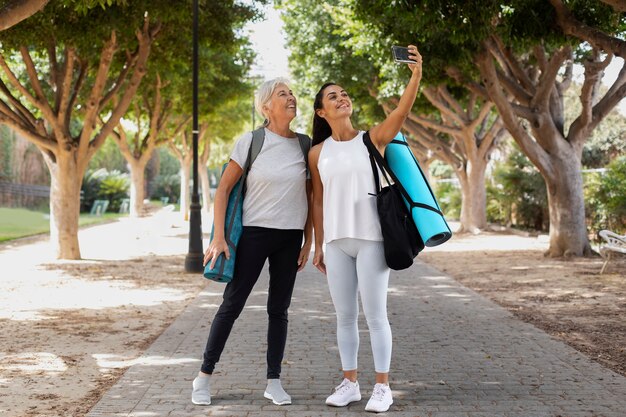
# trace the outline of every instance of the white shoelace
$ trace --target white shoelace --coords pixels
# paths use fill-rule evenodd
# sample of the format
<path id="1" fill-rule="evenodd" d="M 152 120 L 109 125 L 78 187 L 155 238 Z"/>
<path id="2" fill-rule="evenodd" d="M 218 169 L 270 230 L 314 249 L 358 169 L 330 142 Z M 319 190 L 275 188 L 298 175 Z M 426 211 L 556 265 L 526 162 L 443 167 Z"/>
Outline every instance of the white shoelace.
<path id="1" fill-rule="evenodd" d="M 334 393 L 342 394 L 351 388 L 350 385 L 351 383 L 352 382 L 346 379 L 341 384 L 336 387 L 335 388 Z"/>
<path id="2" fill-rule="evenodd" d="M 384 385 L 376 385 L 374 388 L 372 395 L 372 398 L 379 402 L 382 401 L 386 393 L 387 389 L 388 388 Z"/>

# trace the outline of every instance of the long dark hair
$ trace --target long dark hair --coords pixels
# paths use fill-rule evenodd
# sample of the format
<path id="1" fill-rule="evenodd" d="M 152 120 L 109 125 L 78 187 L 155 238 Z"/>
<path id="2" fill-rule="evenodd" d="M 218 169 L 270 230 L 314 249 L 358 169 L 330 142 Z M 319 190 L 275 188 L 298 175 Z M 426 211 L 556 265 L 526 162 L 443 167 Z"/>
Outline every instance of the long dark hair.
<path id="1" fill-rule="evenodd" d="M 313 106 L 314 111 L 312 133 L 312 147 L 322 142 L 326 139 L 332 134 L 332 130 L 330 126 L 326 120 L 318 115 L 317 116 L 316 110 L 321 109 L 322 105 L 323 92 L 327 87 L 333 85 L 337 84 L 330 82 L 323 85 L 316 95 Z"/>

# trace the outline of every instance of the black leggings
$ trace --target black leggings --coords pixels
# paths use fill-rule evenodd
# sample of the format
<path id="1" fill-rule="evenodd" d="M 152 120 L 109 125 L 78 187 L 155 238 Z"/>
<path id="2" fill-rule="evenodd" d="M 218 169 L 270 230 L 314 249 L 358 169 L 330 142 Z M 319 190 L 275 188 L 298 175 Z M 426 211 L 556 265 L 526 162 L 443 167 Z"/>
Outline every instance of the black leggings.
<path id="1" fill-rule="evenodd" d="M 298 267 L 297 262 L 302 243 L 303 231 L 274 229 L 259 227 L 244 227 L 237 249 L 236 260 L 233 280 L 225 287 L 222 303 L 217 312 L 212 323 L 204 355 L 201 371 L 208 374 L 212 374 L 216 363 L 218 362 L 234 323 L 245 306 L 246 301 L 259 277 L 266 259 L 269 259 L 269 289 L 267 305 L 267 312 L 269 319 L 267 338 L 267 379 L 280 378 L 281 366 L 287 337 L 288 319 L 288 309 L 290 304 Z"/>

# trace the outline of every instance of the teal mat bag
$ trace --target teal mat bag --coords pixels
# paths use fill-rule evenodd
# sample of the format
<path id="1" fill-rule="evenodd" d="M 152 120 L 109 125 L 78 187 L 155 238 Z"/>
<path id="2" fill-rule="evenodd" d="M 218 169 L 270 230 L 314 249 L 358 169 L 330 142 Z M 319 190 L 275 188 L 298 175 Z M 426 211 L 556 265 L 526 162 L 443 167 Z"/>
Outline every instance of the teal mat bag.
<path id="1" fill-rule="evenodd" d="M 252 141 L 245 164 L 242 168 L 243 172 L 241 178 L 235 185 L 231 191 L 226 209 L 224 225 L 225 229 L 224 236 L 230 252 L 230 259 L 227 260 L 223 252 L 218 257 L 213 268 L 210 268 L 210 262 L 205 265 L 203 276 L 208 279 L 218 282 L 227 283 L 233 279 L 235 267 L 236 251 L 243 229 L 242 219 L 247 177 L 251 166 L 261 150 L 265 137 L 265 128 L 263 127 L 252 131 Z M 308 160 L 307 156 L 310 148 L 310 139 L 307 135 L 297 134 L 307 167 L 308 174 Z M 213 240 L 215 226 L 213 223 L 210 239 Z M 223 165 L 224 170 L 228 164 Z"/>
<path id="2" fill-rule="evenodd" d="M 245 185 L 250 167 L 260 152 L 264 141 L 264 128 L 253 131 L 252 141 L 244 167 L 242 176 L 232 189 L 230 193 L 225 215 L 224 228 L 225 226 L 224 236 L 230 252 L 230 259 L 226 259 L 225 253 L 221 253 L 218 257 L 213 268 L 210 268 L 210 262 L 205 265 L 203 276 L 206 278 L 218 282 L 227 283 L 231 281 L 234 275 L 236 252 L 237 246 L 243 230 L 242 220 L 243 210 L 243 204 L 245 193 Z M 212 241 L 214 236 L 215 226 L 213 223 L 210 239 Z M 224 164 L 222 172 L 223 172 L 228 164 Z"/>

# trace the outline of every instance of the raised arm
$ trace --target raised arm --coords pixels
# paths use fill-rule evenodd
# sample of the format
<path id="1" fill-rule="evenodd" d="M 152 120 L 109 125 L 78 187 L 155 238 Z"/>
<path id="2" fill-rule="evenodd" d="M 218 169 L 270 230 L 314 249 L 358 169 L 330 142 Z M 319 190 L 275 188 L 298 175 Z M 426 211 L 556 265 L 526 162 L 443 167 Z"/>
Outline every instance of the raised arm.
<path id="1" fill-rule="evenodd" d="M 422 75 L 422 58 L 415 45 L 409 45 L 409 58 L 417 62 L 414 64 L 407 64 L 413 73 L 399 101 L 398 105 L 388 116 L 384 121 L 370 129 L 370 137 L 379 150 L 383 151 L 386 146 L 397 134 L 400 130 L 410 111 L 415 101 L 419 87 Z"/>

